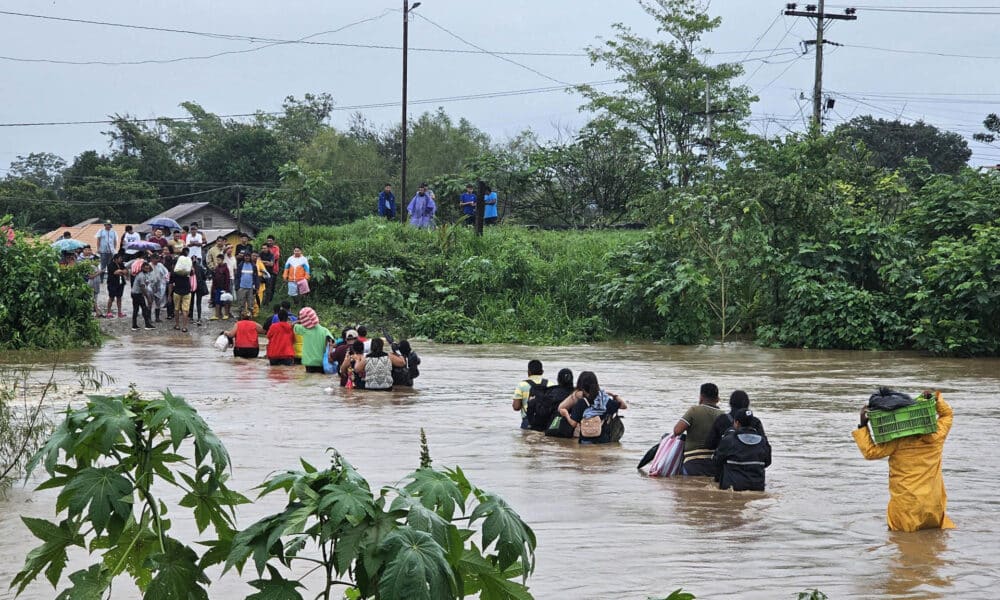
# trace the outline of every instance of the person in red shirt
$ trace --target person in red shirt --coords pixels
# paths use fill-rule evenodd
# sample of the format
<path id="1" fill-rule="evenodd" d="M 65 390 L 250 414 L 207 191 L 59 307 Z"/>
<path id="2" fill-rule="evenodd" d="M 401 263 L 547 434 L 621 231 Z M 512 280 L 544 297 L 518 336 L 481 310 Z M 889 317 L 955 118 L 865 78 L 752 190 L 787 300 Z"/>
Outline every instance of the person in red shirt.
<path id="1" fill-rule="evenodd" d="M 282 307 L 277 314 L 277 322 L 272 323 L 267 331 L 268 344 L 266 354 L 271 366 L 289 366 L 294 364 L 294 332 L 286 310 Z"/>
<path id="2" fill-rule="evenodd" d="M 258 323 L 254 322 L 249 312 L 243 312 L 240 320 L 236 322 L 233 328 L 225 333 L 226 336 L 233 340 L 233 353 L 235 357 L 240 358 L 253 359 L 259 357 L 259 345 L 258 336 L 264 333 L 263 327 Z"/>
<path id="3" fill-rule="evenodd" d="M 273 272 L 277 275 L 281 273 L 282 262 L 280 262 L 281 254 L 281 249 L 275 241 L 274 235 L 269 235 L 266 240 L 266 244 L 269 248 L 273 256 Z"/>

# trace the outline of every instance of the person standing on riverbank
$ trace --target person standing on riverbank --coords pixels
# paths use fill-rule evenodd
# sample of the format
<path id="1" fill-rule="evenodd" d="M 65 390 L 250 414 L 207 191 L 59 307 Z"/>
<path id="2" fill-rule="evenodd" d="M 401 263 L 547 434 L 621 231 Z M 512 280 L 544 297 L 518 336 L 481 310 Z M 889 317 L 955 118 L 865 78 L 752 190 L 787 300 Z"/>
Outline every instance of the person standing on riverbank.
<path id="1" fill-rule="evenodd" d="M 947 498 L 942 475 L 942 459 L 943 447 L 951 427 L 953 419 L 953 410 L 939 392 L 925 391 L 924 396 L 936 398 L 937 429 L 934 433 L 904 437 L 881 444 L 875 444 L 868 426 L 868 405 L 861 408 L 859 425 L 853 432 L 854 439 L 865 460 L 888 458 L 890 499 L 887 509 L 887 522 L 890 530 L 910 532 L 926 529 L 952 529 L 956 526 L 946 514 Z"/>
<path id="2" fill-rule="evenodd" d="M 477 199 L 471 184 L 467 184 L 464 192 L 460 198 L 460 208 L 463 214 L 463 224 L 471 226 L 475 225 L 475 221 L 476 203 Z"/>
<path id="3" fill-rule="evenodd" d="M 283 280 L 287 283 L 289 296 L 293 297 L 298 305 L 301 306 L 306 302 L 306 296 L 310 293 L 309 281 L 311 278 L 311 269 L 309 263 L 308 258 L 303 255 L 301 247 L 295 246 L 293 249 L 293 254 L 286 261 L 283 272 Z"/>
<path id="4" fill-rule="evenodd" d="M 700 387 L 699 404 L 689 408 L 675 426 L 673 432 L 676 437 L 686 433 L 684 452 L 684 461 L 681 474 L 691 476 L 714 476 L 716 472 L 712 457 L 715 449 L 707 447 L 707 441 L 717 418 L 723 414 L 718 406 L 719 398 L 718 387 L 712 383 L 705 383 Z"/>
<path id="5" fill-rule="evenodd" d="M 118 234 L 114 231 L 111 221 L 105 221 L 103 229 L 97 232 L 96 237 L 98 244 L 98 253 L 100 260 L 101 279 L 103 276 L 111 262 L 111 259 L 118 250 Z"/>
<path id="6" fill-rule="evenodd" d="M 498 197 L 497 193 L 487 186 L 486 190 L 486 194 L 484 197 L 484 225 L 489 226 L 497 225 L 498 219 Z"/>
<path id="7" fill-rule="evenodd" d="M 410 224 L 415 227 L 425 229 L 429 229 L 433 227 L 436 206 L 432 195 L 427 190 L 427 184 L 423 183 L 419 186 L 417 194 L 413 198 L 407 207 L 410 217 Z"/>
<path id="8" fill-rule="evenodd" d="M 391 184 L 386 183 L 383 191 L 379 193 L 377 207 L 377 212 L 379 216 L 385 218 L 390 221 L 394 220 L 396 212 L 395 197 L 393 193 Z"/>

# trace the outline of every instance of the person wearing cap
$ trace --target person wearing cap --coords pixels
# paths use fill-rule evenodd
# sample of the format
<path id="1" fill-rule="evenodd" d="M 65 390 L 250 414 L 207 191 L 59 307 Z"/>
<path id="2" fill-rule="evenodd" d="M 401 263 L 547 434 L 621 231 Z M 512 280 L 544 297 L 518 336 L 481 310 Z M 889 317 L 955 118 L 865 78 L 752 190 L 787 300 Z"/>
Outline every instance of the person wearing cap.
<path id="1" fill-rule="evenodd" d="M 102 279 L 113 256 L 118 250 L 119 242 L 118 235 L 112 227 L 112 221 L 105 221 L 104 226 L 95 236 L 98 243 L 98 253 L 100 260 L 100 270 Z"/>
<path id="2" fill-rule="evenodd" d="M 319 323 L 319 319 L 314 309 L 304 306 L 299 312 L 299 320 L 293 327 L 293 333 L 302 336 L 302 363 L 307 373 L 324 373 L 323 366 L 323 358 L 327 350 L 328 340 L 333 337 L 330 331 Z"/>
<path id="3" fill-rule="evenodd" d="M 940 392 L 925 390 L 923 396 L 936 398 L 937 430 L 933 433 L 903 437 L 880 444 L 875 444 L 868 426 L 868 405 L 861 408 L 859 426 L 852 432 L 855 441 L 865 460 L 888 458 L 890 499 L 887 510 L 887 522 L 889 530 L 910 532 L 926 529 L 952 529 L 956 526 L 946 514 L 947 498 L 942 475 L 942 459 L 943 447 L 953 422 L 953 411 Z"/>
<path id="4" fill-rule="evenodd" d="M 426 183 L 422 183 L 419 187 L 417 193 L 408 205 L 407 210 L 410 215 L 410 224 L 415 227 L 427 229 L 432 228 L 434 218 L 436 211 L 436 206 L 432 195 L 428 192 Z"/>
<path id="5" fill-rule="evenodd" d="M 358 340 L 358 332 L 353 329 L 348 329 L 343 332 L 343 341 L 339 344 L 331 351 L 330 362 L 341 365 L 345 364 L 346 357 L 351 349 L 354 342 Z M 347 384 L 347 376 L 342 374 L 340 384 L 344 388 Z"/>
<path id="6" fill-rule="evenodd" d="M 235 252 L 236 256 L 240 256 L 244 254 L 248 254 L 253 251 L 253 248 L 249 238 L 248 234 L 244 233 L 240 233 L 240 243 L 236 247 Z"/>
<path id="7" fill-rule="evenodd" d="M 755 417 L 749 408 L 738 409 L 734 417 L 733 428 L 723 437 L 713 455 L 713 460 L 718 471 L 718 479 L 721 489 L 731 489 L 735 491 L 763 491 L 765 487 L 765 470 L 771 463 L 771 448 L 765 435 L 753 427 Z"/>

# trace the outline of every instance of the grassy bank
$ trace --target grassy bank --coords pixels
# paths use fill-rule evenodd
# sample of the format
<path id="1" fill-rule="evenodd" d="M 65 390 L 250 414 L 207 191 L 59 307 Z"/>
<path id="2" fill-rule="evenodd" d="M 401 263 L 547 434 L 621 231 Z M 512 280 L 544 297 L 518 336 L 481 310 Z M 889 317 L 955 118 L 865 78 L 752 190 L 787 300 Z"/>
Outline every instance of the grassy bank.
<path id="1" fill-rule="evenodd" d="M 340 227 L 286 225 L 262 233 L 275 235 L 287 257 L 293 245 L 301 244 L 315 271 L 311 304 L 319 310 L 324 324 L 363 323 L 376 330 L 382 327 L 405 336 L 423 336 L 447 343 L 502 343 L 567 344 L 607 339 L 613 332 L 607 317 L 594 310 L 591 294 L 597 282 L 608 276 L 609 256 L 649 234 L 623 231 L 587 231 L 557 232 L 511 227 L 488 228 L 480 238 L 468 228 L 445 225 L 432 232 L 371 218 Z M 284 300 L 286 292 L 280 287 L 274 301 Z"/>

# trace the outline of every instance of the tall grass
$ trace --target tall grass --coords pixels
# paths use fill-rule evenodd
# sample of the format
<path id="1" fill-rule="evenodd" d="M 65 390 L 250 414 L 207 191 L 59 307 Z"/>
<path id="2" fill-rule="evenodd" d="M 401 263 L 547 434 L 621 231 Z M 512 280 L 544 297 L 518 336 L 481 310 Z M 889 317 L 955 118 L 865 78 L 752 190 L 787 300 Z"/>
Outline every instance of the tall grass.
<path id="1" fill-rule="evenodd" d="M 373 218 L 338 227 L 283 225 L 263 233 L 275 235 L 287 256 L 293 245 L 302 245 L 315 273 L 311 303 L 319 311 L 323 321 L 334 326 L 361 323 L 376 331 L 382 327 L 409 336 L 426 336 L 443 342 L 464 343 L 513 342 L 543 344 L 565 344 L 605 339 L 609 334 L 608 322 L 589 301 L 597 281 L 608 272 L 608 256 L 642 238 L 645 233 L 626 231 L 543 231 L 510 226 L 489 228 L 478 238 L 470 228 L 447 225 L 430 232 Z M 274 301 L 283 300 L 280 290 Z"/>

